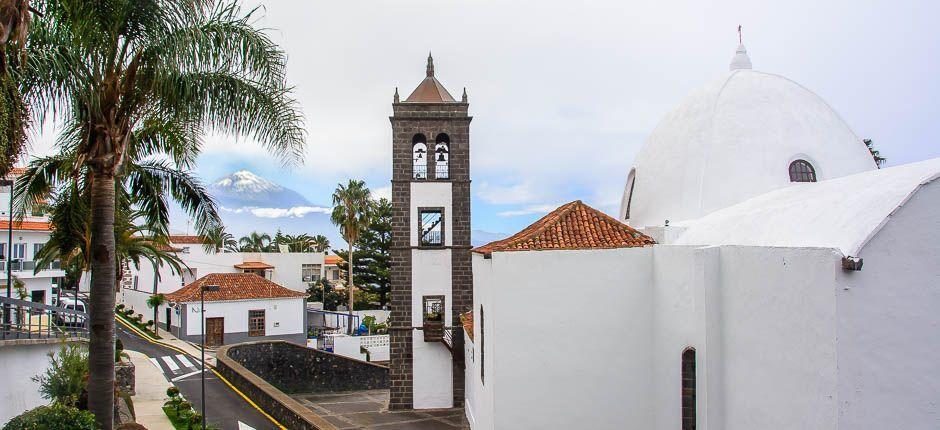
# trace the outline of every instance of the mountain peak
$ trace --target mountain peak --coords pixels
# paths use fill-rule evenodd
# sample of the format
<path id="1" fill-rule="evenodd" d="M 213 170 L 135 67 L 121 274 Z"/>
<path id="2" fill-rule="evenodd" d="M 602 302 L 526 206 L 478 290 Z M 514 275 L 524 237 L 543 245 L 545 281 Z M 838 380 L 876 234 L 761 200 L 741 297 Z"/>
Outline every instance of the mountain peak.
<path id="1" fill-rule="evenodd" d="M 285 190 L 282 186 L 255 174 L 249 170 L 242 169 L 218 179 L 212 184 L 212 188 L 237 193 L 244 193 L 253 194 L 275 192 L 279 192 Z"/>

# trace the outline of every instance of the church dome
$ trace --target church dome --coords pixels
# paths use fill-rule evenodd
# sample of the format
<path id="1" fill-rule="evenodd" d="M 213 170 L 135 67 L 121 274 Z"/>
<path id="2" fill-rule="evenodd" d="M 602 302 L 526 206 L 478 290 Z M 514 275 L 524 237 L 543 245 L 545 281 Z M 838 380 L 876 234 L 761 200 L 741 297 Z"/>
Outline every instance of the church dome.
<path id="1" fill-rule="evenodd" d="M 833 109 L 817 95 L 797 83 L 782 76 L 752 70 L 746 50 L 740 45 L 726 75 L 689 95 L 677 108 L 663 118 L 644 143 L 628 176 L 619 216 L 635 227 L 663 225 L 665 220 L 673 222 L 696 218 L 763 193 L 790 185 L 792 181 L 815 181 L 838 177 L 878 168 L 866 146 Z"/>

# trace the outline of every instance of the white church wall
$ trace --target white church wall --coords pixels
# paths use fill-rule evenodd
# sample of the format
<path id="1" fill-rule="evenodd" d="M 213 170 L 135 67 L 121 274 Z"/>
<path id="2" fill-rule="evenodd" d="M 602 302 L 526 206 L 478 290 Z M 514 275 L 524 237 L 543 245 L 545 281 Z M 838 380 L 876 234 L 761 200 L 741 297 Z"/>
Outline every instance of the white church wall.
<path id="1" fill-rule="evenodd" d="M 832 249 L 722 246 L 720 250 L 721 302 L 721 320 L 724 408 L 724 429 L 739 430 L 760 428 L 785 429 L 836 429 L 837 412 L 836 319 L 835 280 L 842 254 Z"/>
<path id="2" fill-rule="evenodd" d="M 410 241 L 412 246 L 418 246 L 418 207 L 444 207 L 444 243 L 447 247 L 452 245 L 452 239 L 450 231 L 452 224 L 452 194 L 450 182 L 412 182 L 410 193 L 412 213 L 410 217 Z"/>
<path id="3" fill-rule="evenodd" d="M 493 320 L 490 316 L 496 306 L 493 298 L 494 292 L 493 259 L 484 259 L 481 254 L 472 254 L 474 317 L 474 338 L 472 355 L 473 360 L 467 362 L 467 377 L 465 381 L 466 403 L 465 413 L 473 430 L 494 429 L 494 390 L 500 382 L 493 378 L 493 358 L 496 354 L 495 340 L 501 335 L 493 330 Z M 486 374 L 491 376 L 486 379 Z"/>
<path id="4" fill-rule="evenodd" d="M 413 336 L 413 381 L 414 405 L 415 409 L 438 408 L 448 408 L 453 406 L 453 397 L 452 358 L 451 353 L 441 342 L 424 342 L 424 331 L 416 330 Z M 412 305 L 412 326 L 419 326 L 423 325 L 422 295 L 445 295 L 445 325 L 454 325 L 450 318 L 452 306 L 451 267 L 451 250 L 447 249 L 435 250 L 417 249 L 412 251 L 412 292 L 414 299 Z"/>
<path id="5" fill-rule="evenodd" d="M 589 422 L 592 429 L 651 428 L 652 402 L 650 397 L 651 337 L 651 247 L 585 251 L 493 252 L 491 260 L 481 260 L 489 264 L 493 275 L 488 284 L 480 284 L 480 288 L 492 291 L 492 296 L 482 298 L 492 302 L 485 313 L 487 382 L 495 381 L 492 394 L 499 401 L 494 410 L 493 426 L 484 428 L 542 429 L 547 428 L 577 428 Z M 476 279 L 479 263 L 477 258 L 474 269 Z"/>
<path id="6" fill-rule="evenodd" d="M 936 429 L 940 423 L 940 371 L 937 366 L 940 361 L 940 312 L 940 228 L 940 181 L 935 181 L 924 186 L 903 206 L 892 215 L 889 221 L 860 252 L 865 264 L 859 272 L 841 272 L 838 279 L 840 286 L 836 290 L 838 300 L 839 370 L 839 429 Z"/>

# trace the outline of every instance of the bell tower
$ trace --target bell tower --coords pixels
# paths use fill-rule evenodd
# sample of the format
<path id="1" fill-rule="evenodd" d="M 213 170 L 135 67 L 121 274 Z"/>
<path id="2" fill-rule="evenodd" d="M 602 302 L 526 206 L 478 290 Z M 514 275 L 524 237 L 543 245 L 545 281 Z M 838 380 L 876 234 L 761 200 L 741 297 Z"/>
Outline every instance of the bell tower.
<path id="1" fill-rule="evenodd" d="M 405 100 L 401 101 L 396 87 L 391 118 L 393 154 L 392 159 L 392 244 L 391 248 L 390 385 L 389 408 L 395 410 L 461 407 L 464 401 L 463 332 L 460 328 L 459 315 L 472 307 L 472 286 L 470 224 L 469 126 L 472 119 L 468 114 L 468 103 L 465 89 L 461 101 L 455 100 L 436 78 L 433 60 L 429 53 L 425 78 Z"/>

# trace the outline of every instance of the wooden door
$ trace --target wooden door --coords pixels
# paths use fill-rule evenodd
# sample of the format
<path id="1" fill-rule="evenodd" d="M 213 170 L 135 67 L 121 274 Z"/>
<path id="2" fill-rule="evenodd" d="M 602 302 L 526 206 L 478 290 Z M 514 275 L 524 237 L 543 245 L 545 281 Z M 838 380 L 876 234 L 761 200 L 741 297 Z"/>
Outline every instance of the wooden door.
<path id="1" fill-rule="evenodd" d="M 216 317 L 212 318 L 206 318 L 206 346 L 216 347 L 222 345 L 224 341 L 224 318 L 220 317 Z"/>

